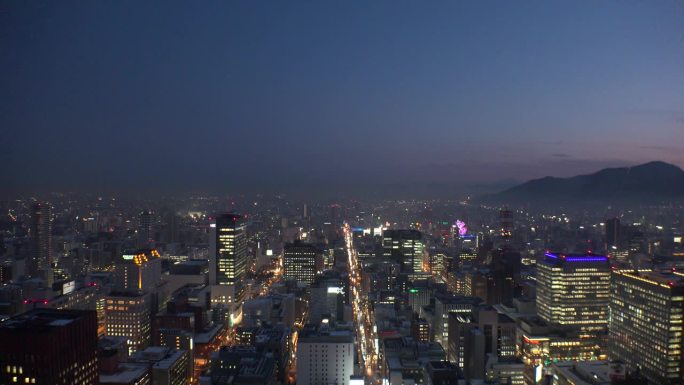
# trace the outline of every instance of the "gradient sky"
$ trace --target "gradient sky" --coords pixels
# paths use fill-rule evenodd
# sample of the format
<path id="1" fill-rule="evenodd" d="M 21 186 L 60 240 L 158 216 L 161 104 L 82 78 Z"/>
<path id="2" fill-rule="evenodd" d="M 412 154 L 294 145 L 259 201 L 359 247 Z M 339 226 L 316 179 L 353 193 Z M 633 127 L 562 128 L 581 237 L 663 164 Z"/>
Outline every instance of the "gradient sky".
<path id="1" fill-rule="evenodd" d="M 551 175 L 564 176 L 658 159 L 684 166 L 684 4 L 680 1 L 444 1 L 244 1 L 240 2 L 42 1 L 0 1 L 0 170 L 9 190 L 146 188 L 233 189 L 248 185 L 414 183 L 486 183 Z"/>

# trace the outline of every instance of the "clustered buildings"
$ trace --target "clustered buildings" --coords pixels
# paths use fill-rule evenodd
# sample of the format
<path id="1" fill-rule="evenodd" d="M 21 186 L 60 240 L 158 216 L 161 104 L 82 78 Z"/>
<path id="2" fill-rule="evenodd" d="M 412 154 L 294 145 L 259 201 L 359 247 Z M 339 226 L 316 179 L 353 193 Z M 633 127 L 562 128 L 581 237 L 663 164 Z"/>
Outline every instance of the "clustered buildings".
<path id="1" fill-rule="evenodd" d="M 148 209 L 142 210 L 100 200 L 86 209 L 42 202 L 20 202 L 8 208 L 0 226 L 3 241 L 0 262 L 0 384 L 73 384 L 340 385 L 593 384 L 672 384 L 684 381 L 684 274 L 679 272 L 684 249 L 679 229 L 664 232 L 664 226 L 638 223 L 625 227 L 618 218 L 572 221 L 567 217 L 471 207 L 459 201 L 455 208 L 482 216 L 482 222 L 468 226 L 462 221 L 436 219 L 434 212 L 446 208 L 426 202 L 396 202 L 390 205 L 292 205 L 281 197 L 271 201 L 256 201 L 225 213 L 226 201 L 198 198 L 185 213 Z"/>

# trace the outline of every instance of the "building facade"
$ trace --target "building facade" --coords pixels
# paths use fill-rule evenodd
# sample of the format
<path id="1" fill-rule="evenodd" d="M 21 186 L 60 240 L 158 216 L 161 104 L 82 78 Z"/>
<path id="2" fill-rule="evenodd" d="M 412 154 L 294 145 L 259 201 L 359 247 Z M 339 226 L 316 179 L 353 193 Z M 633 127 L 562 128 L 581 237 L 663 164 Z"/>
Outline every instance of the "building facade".
<path id="1" fill-rule="evenodd" d="M 147 294 L 128 292 L 113 292 L 105 298 L 105 314 L 106 336 L 125 337 L 127 340 L 129 354 L 147 347 L 151 341 L 151 322 L 149 298 Z"/>
<path id="2" fill-rule="evenodd" d="M 537 264 L 537 301 L 538 315 L 550 324 L 567 325 L 573 325 L 588 330 L 597 330 L 604 329 L 608 322 L 608 309 L 610 288 L 611 266 L 607 257 L 600 255 L 570 255 L 547 253 Z"/>
<path id="3" fill-rule="evenodd" d="M 424 253 L 424 240 L 421 232 L 417 230 L 384 230 L 382 236 L 383 257 L 396 261 L 400 264 L 402 273 L 419 273 L 424 271 L 423 263 Z"/>
<path id="4" fill-rule="evenodd" d="M 296 280 L 299 286 L 309 286 L 313 283 L 316 276 L 322 268 L 322 262 L 320 254 L 315 246 L 310 244 L 299 241 L 292 243 L 288 243 L 284 245 L 283 264 L 283 277 L 287 280 Z"/>
<path id="5" fill-rule="evenodd" d="M 615 271 L 613 275 L 610 298 L 609 355 L 611 359 L 622 361 L 632 368 L 638 368 L 643 376 L 653 383 L 664 384 L 682 380 L 684 374 L 682 356 L 684 316 L 684 274 L 673 272 L 664 273 L 651 271 Z"/>
<path id="6" fill-rule="evenodd" d="M 223 214 L 218 216 L 210 228 L 209 256 L 210 260 L 210 284 L 215 285 L 229 285 L 234 287 L 233 294 L 235 298 L 230 298 L 227 302 L 243 303 L 245 294 L 244 279 L 247 269 L 247 260 L 246 237 L 245 231 L 246 225 L 244 217 L 236 214 Z"/>
<path id="7" fill-rule="evenodd" d="M 36 309 L 10 319 L 0 325 L 0 384 L 37 384 L 64 385 L 79 384 L 94 385 L 98 384 L 97 333 L 97 317 L 95 311 Z"/>

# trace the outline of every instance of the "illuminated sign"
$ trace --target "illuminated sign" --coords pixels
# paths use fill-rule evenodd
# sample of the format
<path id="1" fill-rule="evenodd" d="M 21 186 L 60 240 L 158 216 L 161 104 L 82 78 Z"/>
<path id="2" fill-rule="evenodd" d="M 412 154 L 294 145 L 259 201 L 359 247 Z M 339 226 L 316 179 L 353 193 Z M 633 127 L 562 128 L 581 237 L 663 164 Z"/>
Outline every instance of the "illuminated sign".
<path id="1" fill-rule="evenodd" d="M 569 262 L 604 262 L 609 260 L 606 256 L 594 255 L 591 254 L 587 255 L 568 255 L 549 253 L 545 253 L 546 258 L 547 257 L 555 260 L 560 259 Z"/>
<path id="2" fill-rule="evenodd" d="M 327 292 L 330 294 L 341 294 L 343 293 L 343 289 L 339 287 L 328 287 Z"/>
<path id="3" fill-rule="evenodd" d="M 267 249 L 266 252 L 266 256 L 273 256 L 273 250 L 271 249 Z"/>
<path id="4" fill-rule="evenodd" d="M 70 281 L 65 283 L 64 283 L 62 287 L 62 293 L 63 295 L 68 294 L 74 291 L 75 289 L 75 281 Z"/>
<path id="5" fill-rule="evenodd" d="M 458 229 L 458 232 L 460 236 L 463 236 L 467 234 L 468 230 L 466 223 L 460 220 L 456 220 L 455 224 Z"/>

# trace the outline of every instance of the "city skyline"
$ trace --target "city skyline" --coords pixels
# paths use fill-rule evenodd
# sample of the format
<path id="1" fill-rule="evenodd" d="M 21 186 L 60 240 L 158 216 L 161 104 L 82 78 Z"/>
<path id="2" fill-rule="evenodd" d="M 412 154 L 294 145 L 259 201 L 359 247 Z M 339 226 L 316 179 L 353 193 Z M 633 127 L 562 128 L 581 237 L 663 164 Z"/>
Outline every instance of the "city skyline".
<path id="1" fill-rule="evenodd" d="M 684 4 L 683 0 L 574 2 L 548 1 L 294 1 L 34 1 L 6 0 L 0 10 L 0 161 L 0 384 L 97 385 L 684 385 L 684 47 Z"/>
<path id="2" fill-rule="evenodd" d="M 123 191 L 137 185 L 139 190 L 222 191 L 250 187 L 266 189 L 361 186 L 434 184 L 454 186 L 503 185 L 548 175 L 569 176 L 660 159 L 683 167 L 682 144 L 677 138 L 684 125 L 684 6 L 671 1 L 654 3 L 632 2 L 575 3 L 531 2 L 525 4 L 438 2 L 428 7 L 410 3 L 210 3 L 190 8 L 185 3 L 137 4 L 73 2 L 69 4 L 6 2 L 0 15 L 3 51 L 0 125 L 10 134 L 0 162 L 8 191 L 83 190 Z"/>

